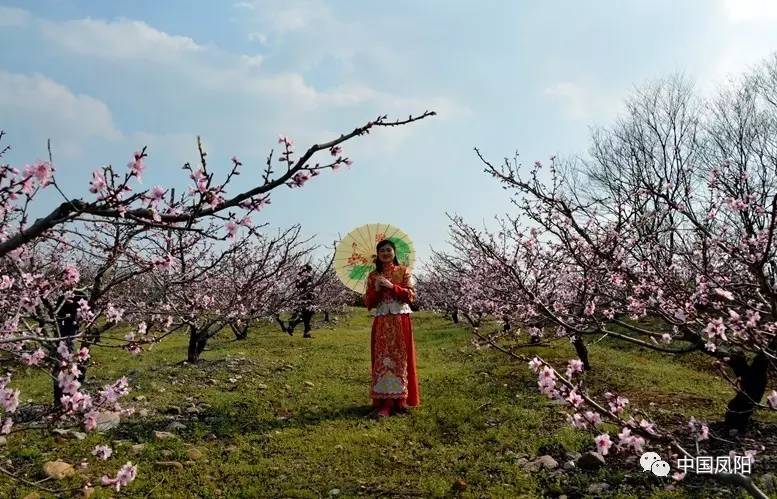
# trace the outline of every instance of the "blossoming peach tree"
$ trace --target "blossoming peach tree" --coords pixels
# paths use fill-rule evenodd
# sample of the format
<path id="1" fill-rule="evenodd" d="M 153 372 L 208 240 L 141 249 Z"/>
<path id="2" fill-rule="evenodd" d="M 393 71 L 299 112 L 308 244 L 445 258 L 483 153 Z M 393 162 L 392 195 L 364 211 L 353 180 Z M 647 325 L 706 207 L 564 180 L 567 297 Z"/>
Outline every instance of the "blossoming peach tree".
<path id="1" fill-rule="evenodd" d="M 360 304 L 362 297 L 342 284 L 331 264 L 329 264 L 322 270 L 323 265 L 316 266 L 315 281 L 315 291 L 313 299 L 313 309 L 317 312 L 323 313 L 323 319 L 325 323 L 336 321 L 339 315 L 345 313 L 347 305 Z"/>
<path id="2" fill-rule="evenodd" d="M 282 277 L 286 281 L 273 296 L 275 304 L 267 310 L 273 310 L 272 319 L 285 332 L 292 335 L 296 326 L 300 323 L 307 323 L 305 337 L 311 337 L 308 328 L 315 314 L 322 314 L 324 323 L 331 322 L 337 314 L 345 312 L 347 305 L 361 303 L 361 295 L 350 290 L 341 283 L 334 270 L 334 251 L 331 251 L 332 256 L 316 262 L 310 257 L 296 261 Z M 288 320 L 282 317 L 283 312 L 288 315 Z"/>
<path id="3" fill-rule="evenodd" d="M 612 128 L 595 131 L 590 159 L 561 161 L 553 157 L 547 166 L 538 161 L 526 171 L 516 157 L 495 165 L 475 149 L 486 171 L 513 193 L 518 214 L 500 218 L 499 231 L 479 230 L 453 215 L 451 227 L 456 258 L 467 263 L 469 285 L 478 289 L 464 295 L 464 306 L 482 307 L 484 299 L 498 320 L 505 314 L 537 336 L 571 340 L 579 357 L 558 368 L 541 358 L 515 354 L 513 348 L 500 347 L 508 354 L 524 359 L 537 375 L 539 390 L 569 407 L 569 424 L 595 432 L 595 446 L 604 455 L 615 445 L 618 450 L 641 453 L 648 444 L 671 446 L 674 455 L 690 456 L 670 430 L 661 430 L 622 395 L 606 392 L 599 399 L 585 389 L 584 373 L 591 370 L 584 339 L 604 336 L 674 356 L 691 351 L 706 354 L 735 391 L 725 414 L 725 425 L 738 430 L 746 428 L 755 409 L 777 410 L 777 390 L 766 391 L 774 372 L 777 349 L 777 179 L 777 55 L 706 102 L 695 97 L 684 80 L 666 79 L 643 89 L 627 102 L 627 112 Z M 748 477 L 735 473 L 720 473 L 716 476 L 744 485 L 757 497 L 765 497 Z M 709 438 L 709 426 L 693 419 L 687 425 L 698 442 Z M 606 421 L 622 427 L 617 437 L 596 430 Z M 650 328 L 637 325 L 639 319 L 651 319 Z"/>
<path id="4" fill-rule="evenodd" d="M 253 232 L 234 241 L 229 248 L 220 250 L 196 234 L 178 234 L 179 243 L 174 245 L 171 263 L 164 273 L 156 273 L 153 287 L 155 295 L 150 301 L 155 307 L 146 314 L 152 316 L 160 311 L 165 317 L 165 330 L 185 329 L 189 336 L 187 359 L 188 363 L 197 363 L 209 340 L 227 327 L 245 334 L 249 326 L 257 320 L 270 318 L 285 304 L 284 297 L 294 298 L 293 284 L 287 276 L 293 272 L 295 263 L 307 255 L 310 250 L 299 237 L 301 228 L 295 225 L 273 237 Z"/>
<path id="5" fill-rule="evenodd" d="M 234 310 L 226 303 L 213 304 L 214 289 L 228 289 L 217 275 L 230 260 L 234 272 L 236 256 L 262 247 L 269 263 L 251 259 L 254 270 L 243 275 L 241 286 L 248 287 L 252 278 L 262 277 L 265 283 L 284 260 L 299 245 L 293 230 L 273 239 L 260 237 L 250 218 L 270 202 L 269 192 L 283 186 L 298 188 L 323 171 L 350 165 L 352 161 L 343 154 L 342 143 L 378 128 L 405 125 L 435 114 L 427 112 L 392 122 L 384 115 L 328 142 L 313 145 L 297 158 L 291 138 L 280 137 L 281 153 L 278 160 L 269 155 L 258 186 L 247 183 L 230 195 L 243 169 L 242 162 L 233 156 L 226 177 L 219 183 L 209 168 L 207 154 L 198 139 L 200 163 L 183 167 L 191 182 L 190 187 L 176 196 L 175 189 L 158 186 L 138 191 L 148 155 L 145 147 L 132 155 L 125 171 L 109 165 L 92 172 L 88 199 L 67 197 L 57 183 L 52 157 L 20 168 L 0 163 L 0 361 L 4 371 L 0 377 L 0 435 L 17 435 L 31 429 L 43 430 L 79 426 L 90 432 L 100 424 L 103 413 L 121 416 L 134 412 L 119 401 L 132 388 L 126 375 L 92 392 L 86 390 L 85 377 L 93 347 L 122 347 L 133 353 L 141 352 L 143 344 L 156 341 L 183 325 L 196 325 L 213 318 L 248 319 L 268 311 L 254 303 L 236 302 Z M 52 379 L 53 403 L 49 407 L 24 404 L 16 379 L 37 371 Z M 127 461 L 114 476 L 103 476 L 100 483 L 118 490 L 136 478 L 137 465 Z M 63 196 L 62 203 L 46 215 L 30 223 L 30 212 L 48 194 Z M 30 481 L 2 465 L 1 473 L 53 493 L 57 492 Z M 181 284 L 200 285 L 193 299 L 183 299 Z M 107 446 L 97 446 L 92 453 L 99 459 L 108 459 L 113 451 Z M 204 344 L 198 335 L 191 335 L 199 352 Z M 326 153 L 326 161 L 314 161 L 318 152 Z M 1 161 L 10 146 L 0 148 Z M 122 339 L 115 339 L 118 331 L 126 333 Z M 176 275 L 185 279 L 173 282 L 170 277 Z M 0 131 L 0 144 L 6 135 Z"/>

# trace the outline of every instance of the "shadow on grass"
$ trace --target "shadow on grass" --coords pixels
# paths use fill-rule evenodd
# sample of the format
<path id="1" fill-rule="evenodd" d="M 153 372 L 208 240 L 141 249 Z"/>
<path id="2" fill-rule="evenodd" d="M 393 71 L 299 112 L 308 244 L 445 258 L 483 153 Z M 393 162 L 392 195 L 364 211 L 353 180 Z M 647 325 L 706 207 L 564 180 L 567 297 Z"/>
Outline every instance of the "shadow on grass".
<path id="1" fill-rule="evenodd" d="M 267 412 L 266 408 L 244 401 L 228 407 L 211 408 L 198 413 L 176 416 L 153 415 L 145 418 L 132 418 L 112 430 L 112 438 L 144 442 L 154 440 L 154 431 L 165 431 L 174 433 L 190 442 L 215 437 L 221 439 L 231 439 L 243 434 L 264 434 L 281 429 L 303 429 L 328 421 L 364 420 L 365 422 L 373 419 L 374 409 L 371 404 L 352 405 L 343 407 L 298 413 L 294 414 L 284 411 L 274 414 Z M 171 431 L 169 426 L 176 422 L 182 424 L 186 427 Z"/>

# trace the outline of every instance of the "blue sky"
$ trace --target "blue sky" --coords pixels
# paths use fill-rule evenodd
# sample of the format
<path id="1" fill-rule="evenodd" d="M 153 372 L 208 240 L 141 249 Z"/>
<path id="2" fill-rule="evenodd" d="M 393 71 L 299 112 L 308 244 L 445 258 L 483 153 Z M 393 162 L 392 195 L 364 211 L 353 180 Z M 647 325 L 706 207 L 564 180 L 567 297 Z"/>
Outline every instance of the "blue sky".
<path id="1" fill-rule="evenodd" d="M 777 49 L 777 0 L 478 2 L 438 1 L 351 2 L 282 0 L 223 2 L 189 1 L 80 2 L 64 0 L 0 2 L 0 128 L 6 129 L 13 149 L 6 159 L 17 167 L 46 157 L 46 138 L 52 139 L 57 178 L 70 196 L 87 198 L 91 172 L 103 164 L 125 165 L 133 151 L 148 144 L 150 156 L 142 185 L 185 186 L 180 166 L 196 159 L 195 136 L 202 135 L 213 168 L 224 172 L 233 154 L 245 162 L 241 188 L 252 186 L 279 134 L 291 136 L 299 148 L 330 139 L 381 114 L 402 117 L 432 108 L 439 116 L 408 127 L 381 130 L 345 145 L 355 164 L 349 169 L 319 175 L 303 188 L 274 191 L 271 204 L 254 220 L 281 227 L 301 222 L 305 234 L 324 244 L 362 223 L 381 221 L 397 224 L 414 238 L 420 261 L 427 259 L 430 247 L 445 249 L 449 225 L 444 212 L 457 213 L 473 224 L 493 226 L 493 216 L 511 208 L 505 192 L 483 172 L 472 147 L 497 160 L 518 151 L 526 164 L 554 156 L 586 155 L 591 126 L 610 124 L 634 86 L 681 71 L 707 94 L 727 75 L 745 70 Z M 42 201 L 40 212 L 58 202 L 52 190 Z"/>

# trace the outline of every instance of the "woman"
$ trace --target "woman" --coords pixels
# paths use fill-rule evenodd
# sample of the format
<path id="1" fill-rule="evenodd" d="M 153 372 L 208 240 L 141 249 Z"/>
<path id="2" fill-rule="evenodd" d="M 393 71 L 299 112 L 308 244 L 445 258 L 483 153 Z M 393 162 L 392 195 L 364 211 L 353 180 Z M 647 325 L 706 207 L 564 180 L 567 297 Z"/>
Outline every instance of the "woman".
<path id="1" fill-rule="evenodd" d="M 376 269 L 369 274 L 364 302 L 369 311 L 374 308 L 371 336 L 371 395 L 373 406 L 377 408 L 379 417 L 389 416 L 392 412 L 405 412 L 408 407 L 417 407 L 420 403 L 420 398 L 416 367 L 416 357 L 412 324 L 410 316 L 412 312 L 409 304 L 415 300 L 415 290 L 409 268 L 398 263 L 394 242 L 382 239 L 377 245 Z"/>

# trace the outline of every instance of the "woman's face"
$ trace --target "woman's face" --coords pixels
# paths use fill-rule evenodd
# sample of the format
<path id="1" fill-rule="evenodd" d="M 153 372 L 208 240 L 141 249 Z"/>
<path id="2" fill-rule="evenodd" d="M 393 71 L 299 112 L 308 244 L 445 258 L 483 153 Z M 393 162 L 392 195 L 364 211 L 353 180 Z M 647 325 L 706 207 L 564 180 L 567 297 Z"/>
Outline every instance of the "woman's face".
<path id="1" fill-rule="evenodd" d="M 394 250 L 390 245 L 387 244 L 383 246 L 378 250 L 378 257 L 380 261 L 384 263 L 388 263 L 393 261 L 395 255 Z"/>

